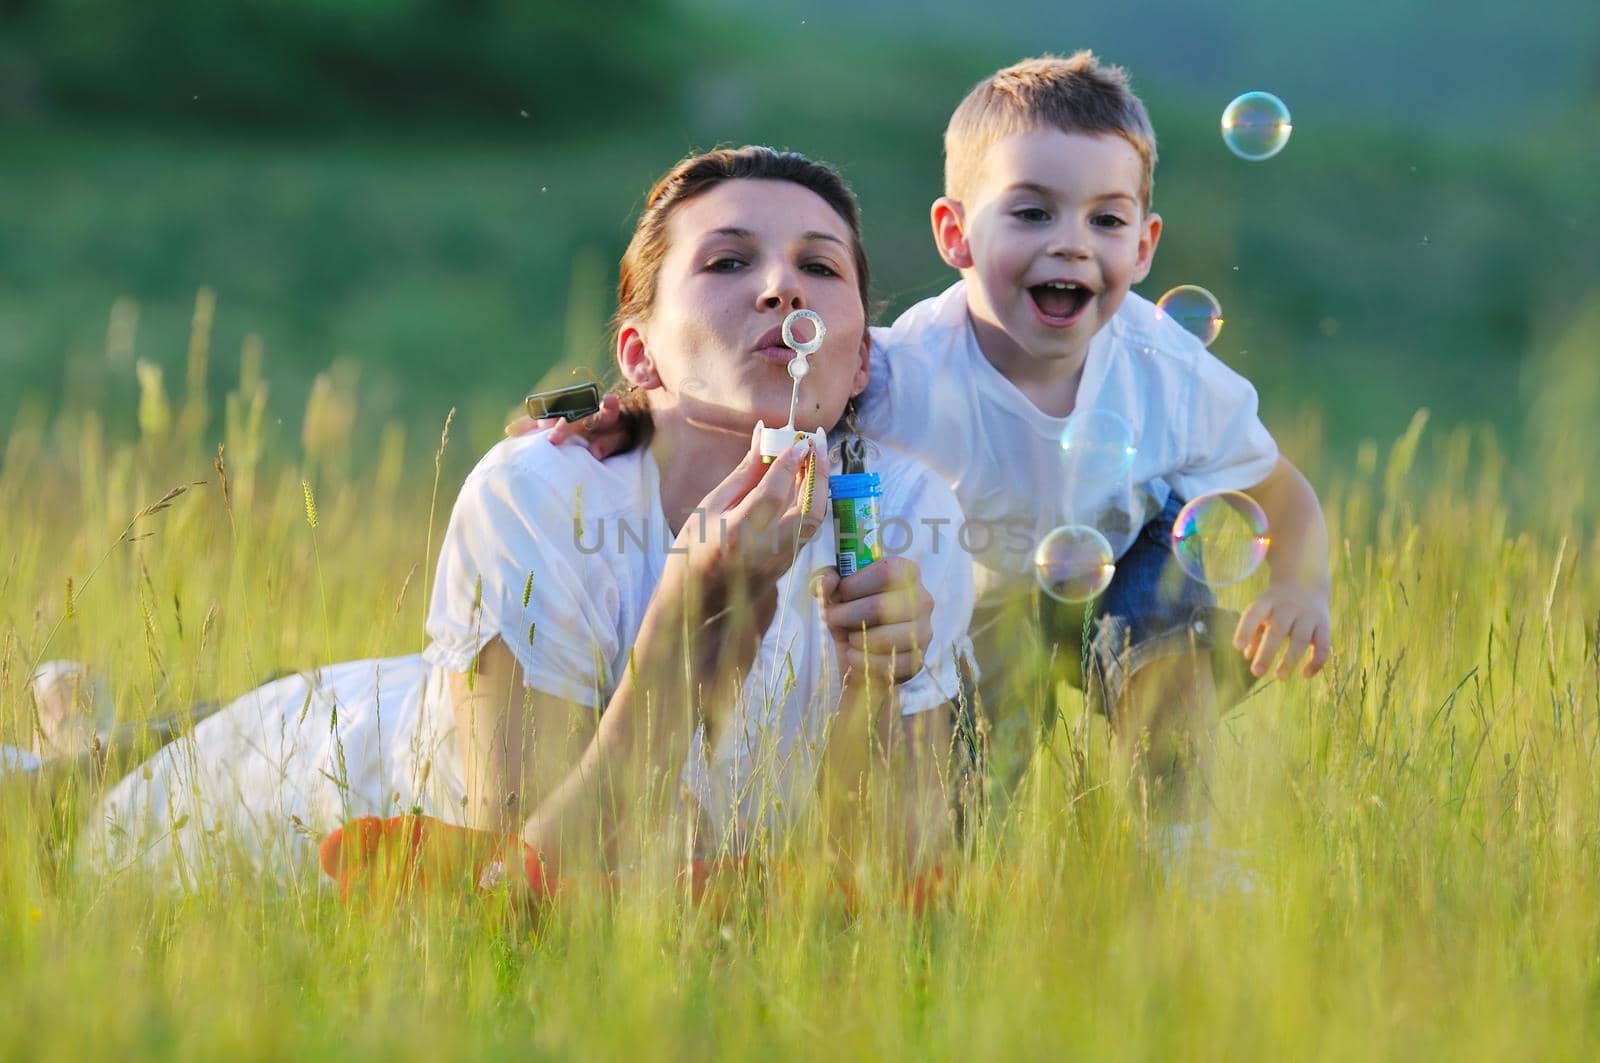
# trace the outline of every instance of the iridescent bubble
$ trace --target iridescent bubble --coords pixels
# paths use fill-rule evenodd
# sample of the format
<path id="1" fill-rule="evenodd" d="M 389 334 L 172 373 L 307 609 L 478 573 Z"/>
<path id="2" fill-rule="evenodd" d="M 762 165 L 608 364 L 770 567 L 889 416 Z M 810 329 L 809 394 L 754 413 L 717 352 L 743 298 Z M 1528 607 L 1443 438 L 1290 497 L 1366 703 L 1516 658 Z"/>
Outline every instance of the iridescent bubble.
<path id="1" fill-rule="evenodd" d="M 1168 291 L 1156 301 L 1157 317 L 1169 317 L 1209 346 L 1219 335 L 1224 323 L 1221 307 L 1215 296 L 1207 290 L 1196 285 L 1181 285 Z"/>
<path id="2" fill-rule="evenodd" d="M 1172 547 L 1179 564 L 1194 579 L 1215 587 L 1237 583 L 1254 573 L 1266 555 L 1270 542 L 1266 517 L 1260 506 L 1248 495 L 1235 491 L 1216 491 L 1199 495 L 1182 507 L 1172 529 Z"/>
<path id="3" fill-rule="evenodd" d="M 1059 526 L 1046 534 L 1036 547 L 1033 556 L 1036 578 L 1042 590 L 1051 597 L 1064 602 L 1082 602 L 1097 596 L 1108 586 L 1115 572 L 1114 557 L 1109 543 L 1099 531 L 1086 525 Z"/>
<path id="4" fill-rule="evenodd" d="M 1254 91 L 1239 96 L 1229 103 L 1222 114 L 1221 129 L 1224 142 L 1235 155 L 1249 161 L 1261 161 L 1272 157 L 1281 151 L 1290 137 L 1292 126 L 1289 110 L 1280 98 L 1268 92 Z"/>
<path id="5" fill-rule="evenodd" d="M 1098 482 L 1117 481 L 1127 475 L 1137 452 L 1132 428 L 1121 415 L 1107 409 L 1090 409 L 1076 412 L 1068 417 L 1060 438 L 1060 444 L 1070 463 L 1069 471 L 1074 477 Z"/>

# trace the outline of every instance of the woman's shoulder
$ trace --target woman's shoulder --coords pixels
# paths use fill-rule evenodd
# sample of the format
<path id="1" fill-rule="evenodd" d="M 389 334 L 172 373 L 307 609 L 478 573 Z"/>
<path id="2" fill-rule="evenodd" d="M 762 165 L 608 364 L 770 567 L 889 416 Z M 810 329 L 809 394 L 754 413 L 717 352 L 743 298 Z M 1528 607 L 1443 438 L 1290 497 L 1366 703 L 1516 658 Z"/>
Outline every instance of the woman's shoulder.
<path id="1" fill-rule="evenodd" d="M 643 482 L 647 454 L 643 447 L 599 461 L 583 445 L 552 445 L 548 433 L 541 431 L 500 441 L 483 456 L 464 482 L 458 502 L 484 496 L 496 497 L 538 515 L 564 521 L 611 516 L 633 510 Z"/>

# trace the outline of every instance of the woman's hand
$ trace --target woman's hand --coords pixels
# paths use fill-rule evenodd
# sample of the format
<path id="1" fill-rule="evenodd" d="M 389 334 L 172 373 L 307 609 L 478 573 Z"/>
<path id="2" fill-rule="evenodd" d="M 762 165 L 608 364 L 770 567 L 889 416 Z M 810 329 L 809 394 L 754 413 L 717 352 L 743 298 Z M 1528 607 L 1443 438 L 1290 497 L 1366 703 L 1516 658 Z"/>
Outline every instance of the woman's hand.
<path id="1" fill-rule="evenodd" d="M 769 465 L 763 461 L 756 437 L 739 465 L 692 511 L 676 538 L 671 552 L 684 558 L 689 572 L 708 600 L 724 607 L 736 603 L 739 593 L 774 606 L 777 580 L 790 568 L 801 547 L 816 534 L 828 509 L 827 483 L 814 458 L 809 440 L 798 441 Z M 770 620 L 770 609 L 761 610 Z M 808 500 L 807 477 L 811 480 Z"/>
<path id="2" fill-rule="evenodd" d="M 832 634 L 842 673 L 854 682 L 867 679 L 887 684 L 905 682 L 922 669 L 926 650 L 931 643 L 933 599 L 923 586 L 918 565 L 907 557 L 893 556 L 881 559 L 842 580 L 834 567 L 822 569 L 812 576 L 812 592 L 822 603 L 822 615 Z"/>

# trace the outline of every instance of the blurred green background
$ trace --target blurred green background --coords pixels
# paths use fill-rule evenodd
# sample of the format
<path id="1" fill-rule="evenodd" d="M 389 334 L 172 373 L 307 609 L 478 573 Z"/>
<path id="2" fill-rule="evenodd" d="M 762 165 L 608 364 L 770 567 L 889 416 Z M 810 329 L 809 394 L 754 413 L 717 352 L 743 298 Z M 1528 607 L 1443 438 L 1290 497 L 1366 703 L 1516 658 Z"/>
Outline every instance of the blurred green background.
<path id="1" fill-rule="evenodd" d="M 883 318 L 942 288 L 951 277 L 932 251 L 925 213 L 940 184 L 940 132 L 951 108 L 978 77 L 1023 55 L 1088 47 L 1131 70 L 1162 140 L 1155 196 L 1167 226 L 1147 297 L 1180 283 L 1201 283 L 1222 298 L 1228 324 L 1212 350 L 1258 383 L 1269 426 L 1327 444 L 1321 460 L 1345 464 L 1364 437 L 1393 438 L 1421 405 L 1440 423 L 1489 422 L 1514 449 L 1528 435 L 1525 408 L 1551 350 L 1572 343 L 1586 306 L 1599 296 L 1600 15 L 1589 0 L 1502 6 L 1367 0 L 1313 6 L 1256 0 L 1165 0 L 1098 7 L 1012 0 L 937 9 L 911 0 L 823 1 L 772 8 L 720 0 L 621 0 L 559 5 L 470 0 L 0 0 L 0 440 L 19 420 L 97 409 L 115 437 L 137 431 L 137 360 L 163 367 L 170 391 L 182 386 L 198 289 L 216 293 L 208 389 L 214 408 L 237 380 L 246 337 L 259 337 L 280 440 L 299 440 L 299 416 L 319 372 L 356 402 L 358 451 L 392 421 L 411 429 L 410 461 L 423 461 L 449 406 L 458 406 L 474 447 L 493 440 L 508 408 L 560 360 L 609 365 L 603 334 L 615 263 L 649 182 L 684 152 L 721 143 L 768 142 L 841 164 L 861 195 Z M 1248 89 L 1273 90 L 1292 107 L 1296 133 L 1280 157 L 1251 165 L 1228 154 L 1217 132 L 1221 107 Z"/>

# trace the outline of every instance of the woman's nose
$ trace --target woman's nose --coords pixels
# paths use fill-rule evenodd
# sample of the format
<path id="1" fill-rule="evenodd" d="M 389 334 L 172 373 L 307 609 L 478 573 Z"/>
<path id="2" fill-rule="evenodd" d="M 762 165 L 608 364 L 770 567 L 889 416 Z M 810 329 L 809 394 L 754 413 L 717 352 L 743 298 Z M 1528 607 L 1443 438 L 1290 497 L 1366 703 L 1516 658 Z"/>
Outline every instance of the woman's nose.
<path id="1" fill-rule="evenodd" d="M 760 298 L 761 305 L 767 309 L 783 308 L 787 310 L 800 309 L 806 305 L 800 274 L 786 264 L 772 268 L 769 272 Z"/>

